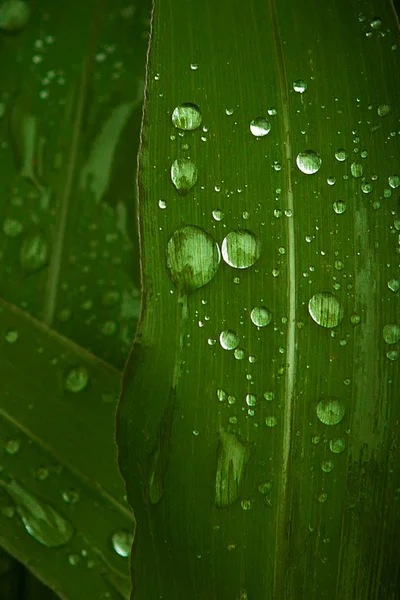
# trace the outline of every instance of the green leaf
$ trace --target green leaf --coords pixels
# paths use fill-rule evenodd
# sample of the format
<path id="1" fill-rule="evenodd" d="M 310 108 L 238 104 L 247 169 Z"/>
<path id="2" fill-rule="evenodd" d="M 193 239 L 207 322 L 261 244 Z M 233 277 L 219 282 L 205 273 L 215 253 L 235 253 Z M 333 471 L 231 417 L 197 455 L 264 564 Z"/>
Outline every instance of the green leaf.
<path id="1" fill-rule="evenodd" d="M 127 559 L 134 527 L 133 514 L 124 497 L 124 484 L 118 472 L 113 423 L 120 384 L 120 373 L 105 363 L 16 308 L 1 301 L 0 316 L 1 335 L 0 374 L 2 385 L 2 400 L 0 410 L 0 445 L 3 449 L 0 483 L 0 544 L 27 566 L 63 598 L 86 599 L 108 593 L 110 597 L 129 597 L 129 568 Z"/>
<path id="2" fill-rule="evenodd" d="M 48 0 L 32 7 L 26 26 L 1 33 L 2 56 L 0 62 L 2 77 L 0 135 L 5 142 L 0 149 L 0 171 L 2 179 L 0 194 L 0 220 L 2 235 L 0 281 L 1 295 L 122 370 L 131 344 L 139 313 L 139 273 L 137 261 L 138 246 L 135 228 L 135 167 L 142 110 L 144 60 L 146 47 L 146 3 L 136 11 L 127 8 L 122 0 L 110 3 L 106 1 L 72 2 L 62 8 Z M 1 10 L 5 19 L 5 6 L 29 6 L 25 1 L 8 0 Z"/>
<path id="3" fill-rule="evenodd" d="M 329 600 L 397 597 L 400 572 L 396 552 L 400 527 L 398 453 L 395 436 L 399 419 L 399 202 L 399 73 L 398 28 L 391 5 L 379 3 L 335 2 L 224 2 L 154 2 L 138 175 L 143 306 L 135 341 L 124 375 L 118 422 L 120 464 L 138 524 L 131 560 L 134 600 L 172 599 L 245 600 L 323 597 Z M 202 124 L 196 128 L 186 106 L 195 106 Z"/>

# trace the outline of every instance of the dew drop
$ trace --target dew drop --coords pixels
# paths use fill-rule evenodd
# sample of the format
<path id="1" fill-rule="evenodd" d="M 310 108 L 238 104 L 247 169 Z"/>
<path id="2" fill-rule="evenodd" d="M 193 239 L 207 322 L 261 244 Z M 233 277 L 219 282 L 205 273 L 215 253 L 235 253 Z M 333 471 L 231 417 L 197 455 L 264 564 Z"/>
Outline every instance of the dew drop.
<path id="1" fill-rule="evenodd" d="M 342 437 L 337 437 L 339 438 L 334 438 L 330 440 L 329 445 L 330 449 L 333 453 L 338 454 L 342 453 L 345 449 L 346 448 L 345 439 Z"/>
<path id="2" fill-rule="evenodd" d="M 347 207 L 345 202 L 340 200 L 339 201 L 335 201 L 333 204 L 333 208 L 336 214 L 343 214 L 345 211 Z"/>
<path id="3" fill-rule="evenodd" d="M 272 314 L 267 307 L 256 307 L 252 309 L 250 314 L 251 322 L 258 327 L 263 327 L 267 325 L 271 322 Z"/>
<path id="4" fill-rule="evenodd" d="M 364 169 L 363 170 L 363 165 L 360 163 L 354 162 L 352 163 L 351 164 L 350 169 L 351 173 L 354 178 L 358 178 L 362 177 Z"/>
<path id="5" fill-rule="evenodd" d="M 343 308 L 341 303 L 336 296 L 328 292 L 323 292 L 313 295 L 309 301 L 308 306 L 309 314 L 316 323 L 327 328 L 332 328 L 337 326 L 343 317 Z"/>
<path id="6" fill-rule="evenodd" d="M 312 150 L 306 150 L 298 154 L 296 158 L 296 163 L 300 171 L 306 174 L 313 174 L 319 171 L 321 167 L 322 163 L 322 159 L 319 154 Z"/>
<path id="7" fill-rule="evenodd" d="M 190 103 L 183 103 L 175 108 L 172 114 L 172 122 L 175 127 L 182 130 L 194 130 L 201 126 L 202 118 L 199 107 L 194 104 Z"/>
<path id="8" fill-rule="evenodd" d="M 321 422 L 328 425 L 335 425 L 339 423 L 343 419 L 345 412 L 345 408 L 343 403 L 338 398 L 331 396 L 321 399 L 317 406 L 317 415 Z"/>
<path id="9" fill-rule="evenodd" d="M 23 226 L 21 222 L 15 219 L 11 218 L 6 218 L 3 222 L 3 231 L 6 236 L 11 237 L 16 237 L 21 234 L 23 230 Z"/>
<path id="10" fill-rule="evenodd" d="M 395 189 L 399 187 L 400 185 L 400 178 L 398 175 L 394 174 L 388 177 L 388 181 L 389 185 L 392 189 Z"/>
<path id="11" fill-rule="evenodd" d="M 27 532 L 37 541 L 47 547 L 59 547 L 64 545 L 71 540 L 75 532 L 71 523 L 67 520 L 49 504 L 40 501 L 39 499 L 28 492 L 14 480 L 9 483 L 5 483 L 0 480 L 0 486 L 4 487 L 12 497 L 16 504 L 17 510 Z"/>
<path id="12" fill-rule="evenodd" d="M 87 387 L 89 379 L 89 375 L 86 368 L 83 365 L 78 367 L 73 367 L 68 371 L 65 382 L 65 388 L 69 391 L 75 393 L 81 392 Z"/>
<path id="13" fill-rule="evenodd" d="M 65 502 L 69 504 L 76 504 L 79 500 L 80 496 L 78 491 L 74 489 L 71 488 L 62 492 L 62 497 Z"/>
<path id="14" fill-rule="evenodd" d="M 247 394 L 245 399 L 248 406 L 252 407 L 256 405 L 257 399 L 255 395 L 253 394 Z"/>
<path id="15" fill-rule="evenodd" d="M 7 0 L 0 6 L 0 30 L 8 32 L 17 32 L 25 27 L 29 21 L 30 13 L 30 8 L 27 2 L 23 0 Z"/>
<path id="16" fill-rule="evenodd" d="M 11 344 L 15 343 L 18 341 L 19 337 L 18 331 L 14 329 L 11 329 L 7 331 L 5 335 L 5 341 Z"/>
<path id="17" fill-rule="evenodd" d="M 345 161 L 348 155 L 345 149 L 339 148 L 335 153 L 335 158 L 340 162 L 341 162 Z"/>
<path id="18" fill-rule="evenodd" d="M 388 344 L 393 344 L 397 343 L 400 339 L 400 325 L 396 324 L 388 324 L 383 327 L 383 335 L 384 341 Z"/>
<path id="19" fill-rule="evenodd" d="M 379 117 L 384 117 L 388 115 L 391 111 L 391 106 L 387 104 L 380 104 L 377 109 L 377 113 Z"/>
<path id="20" fill-rule="evenodd" d="M 271 128 L 271 124 L 266 118 L 262 117 L 258 117 L 250 122 L 250 130 L 252 134 L 256 137 L 261 137 L 265 136 L 270 132 Z"/>
<path id="21" fill-rule="evenodd" d="M 4 448 L 7 453 L 11 455 L 15 455 L 19 452 L 21 443 L 19 439 L 10 439 L 5 443 Z"/>
<path id="22" fill-rule="evenodd" d="M 221 254 L 219 247 L 211 235 L 199 227 L 187 225 L 177 230 L 170 239 L 167 246 L 167 267 L 171 278 L 178 289 L 185 293 L 191 292 L 207 284 L 215 275 L 219 267 Z"/>
<path id="23" fill-rule="evenodd" d="M 224 218 L 224 214 L 222 210 L 218 209 L 216 209 L 212 211 L 212 215 L 215 221 L 220 221 Z"/>
<path id="24" fill-rule="evenodd" d="M 261 251 L 261 245 L 259 240 L 254 233 L 247 230 L 235 230 L 227 234 L 222 243 L 221 250 L 224 261 L 231 267 L 241 269 L 249 268 L 259 259 Z"/>
<path id="25" fill-rule="evenodd" d="M 221 346 L 226 350 L 234 350 L 239 345 L 240 339 L 239 335 L 235 332 L 231 330 L 222 331 L 219 338 Z"/>
<path id="26" fill-rule="evenodd" d="M 298 93 L 302 94 L 307 90 L 308 84 L 303 80 L 300 79 L 294 82 L 293 83 L 293 90 Z"/>
<path id="27" fill-rule="evenodd" d="M 113 534 L 111 540 L 114 551 L 120 556 L 127 558 L 130 554 L 134 538 L 134 534 L 130 532 L 124 530 L 120 530 Z"/>
<path id="28" fill-rule="evenodd" d="M 182 196 L 186 195 L 195 184 L 198 177 L 198 170 L 196 165 L 190 159 L 180 158 L 174 161 L 171 167 L 171 180 L 179 194 Z"/>
<path id="29" fill-rule="evenodd" d="M 20 264 L 25 272 L 32 272 L 37 271 L 44 267 L 48 260 L 49 251 L 49 247 L 44 237 L 40 234 L 32 234 L 23 241 L 20 252 Z"/>

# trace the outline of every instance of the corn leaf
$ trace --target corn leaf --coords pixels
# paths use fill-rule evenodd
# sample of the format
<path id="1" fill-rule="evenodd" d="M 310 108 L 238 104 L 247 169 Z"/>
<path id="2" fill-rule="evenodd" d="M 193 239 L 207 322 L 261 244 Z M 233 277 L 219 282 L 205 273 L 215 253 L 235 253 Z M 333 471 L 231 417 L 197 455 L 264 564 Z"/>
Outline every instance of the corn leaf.
<path id="1" fill-rule="evenodd" d="M 344 1 L 323 3 L 313 0 L 270 2 L 154 0 L 138 173 L 138 201 L 142 280 L 142 311 L 135 341 L 124 375 L 118 418 L 120 464 L 138 523 L 131 557 L 133 599 L 255 600 L 300 598 L 396 600 L 400 578 L 398 555 L 400 530 L 398 449 L 399 395 L 399 191 L 400 187 L 398 21 L 390 3 Z"/>

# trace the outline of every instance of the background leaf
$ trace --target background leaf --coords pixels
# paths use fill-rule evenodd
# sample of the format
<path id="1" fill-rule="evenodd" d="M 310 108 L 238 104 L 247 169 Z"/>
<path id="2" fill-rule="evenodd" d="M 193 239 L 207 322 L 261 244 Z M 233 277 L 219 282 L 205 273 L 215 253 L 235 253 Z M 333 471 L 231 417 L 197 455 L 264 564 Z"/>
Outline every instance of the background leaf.
<path id="1" fill-rule="evenodd" d="M 154 7 L 138 180 L 143 299 L 141 321 L 124 377 L 118 422 L 120 462 L 138 524 L 132 555 L 134 600 L 193 598 L 256 600 L 260 598 L 397 598 L 400 565 L 395 557 L 400 527 L 397 437 L 399 376 L 398 362 L 399 328 L 399 144 L 398 25 L 390 4 L 346 2 L 272 2 L 156 2 Z M 201 127 L 193 128 L 193 115 L 183 118 L 188 103 L 197 106 L 202 118 Z M 171 118 L 178 108 L 177 129 Z"/>

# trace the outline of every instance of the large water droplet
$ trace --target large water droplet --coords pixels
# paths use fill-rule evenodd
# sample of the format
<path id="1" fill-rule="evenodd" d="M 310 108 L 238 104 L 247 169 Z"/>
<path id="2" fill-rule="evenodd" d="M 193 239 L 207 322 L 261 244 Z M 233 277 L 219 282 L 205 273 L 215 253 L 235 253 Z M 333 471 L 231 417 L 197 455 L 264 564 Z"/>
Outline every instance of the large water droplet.
<path id="1" fill-rule="evenodd" d="M 250 457 L 251 451 L 251 446 L 243 444 L 233 433 L 220 429 L 217 466 L 216 478 L 215 499 L 216 506 L 221 508 L 230 506 L 238 497 L 244 474 L 246 465 Z"/>
<path id="2" fill-rule="evenodd" d="M 400 325 L 396 324 L 388 324 L 383 327 L 383 337 L 386 343 L 390 344 L 394 344 L 398 342 L 400 339 Z"/>
<path id="3" fill-rule="evenodd" d="M 335 425 L 339 423 L 343 418 L 345 413 L 345 409 L 344 405 L 342 401 L 335 397 L 326 397 L 321 399 L 317 406 L 317 415 L 321 422 L 328 425 Z"/>
<path id="4" fill-rule="evenodd" d="M 219 247 L 212 236 L 197 226 L 184 226 L 176 231 L 170 239 L 167 246 L 167 265 L 171 279 L 179 289 L 185 293 L 191 292 L 207 284 L 215 275 L 219 267 L 221 254 Z"/>
<path id="5" fill-rule="evenodd" d="M 127 531 L 121 530 L 113 534 L 111 539 L 112 541 L 112 545 L 114 549 L 117 554 L 123 557 L 128 557 L 130 553 L 134 537 L 133 533 Z"/>
<path id="6" fill-rule="evenodd" d="M 0 481 L 0 486 L 5 488 L 7 492 L 11 495 L 17 506 L 17 511 L 21 518 L 26 530 L 32 537 L 45 546 L 50 547 L 59 547 L 64 545 L 74 536 L 74 529 L 70 522 L 63 517 L 49 504 L 42 502 L 23 488 L 14 480 L 9 483 Z"/>
<path id="7" fill-rule="evenodd" d="M 89 374 L 84 366 L 80 366 L 78 367 L 74 367 L 69 370 L 67 374 L 65 382 L 65 386 L 67 390 L 72 392 L 77 393 L 85 389 L 88 383 L 89 379 Z"/>
<path id="8" fill-rule="evenodd" d="M 198 177 L 198 170 L 196 165 L 190 159 L 180 158 L 174 161 L 171 167 L 171 179 L 179 194 L 182 196 L 186 195 L 195 184 Z"/>
<path id="9" fill-rule="evenodd" d="M 306 150 L 299 153 L 296 158 L 296 163 L 300 171 L 306 174 L 313 174 L 319 171 L 321 167 L 322 163 L 322 159 L 319 154 L 312 150 Z"/>
<path id="10" fill-rule="evenodd" d="M 269 324 L 272 318 L 272 313 L 265 307 L 256 307 L 251 310 L 250 317 L 253 324 L 259 327 L 263 327 Z"/>
<path id="11" fill-rule="evenodd" d="M 253 135 L 257 137 L 261 137 L 265 136 L 270 132 L 271 128 L 271 124 L 266 118 L 262 117 L 258 117 L 250 122 L 250 130 Z"/>
<path id="12" fill-rule="evenodd" d="M 49 247 L 43 236 L 39 234 L 33 234 L 26 238 L 21 246 L 20 257 L 20 262 L 25 272 L 31 272 L 39 270 L 45 265 L 48 259 Z"/>
<path id="13" fill-rule="evenodd" d="M 328 292 L 323 292 L 313 295 L 309 301 L 308 306 L 309 314 L 316 323 L 327 328 L 332 328 L 337 326 L 343 317 L 343 308 L 341 303 L 336 296 Z"/>
<path id="14" fill-rule="evenodd" d="M 199 107 L 194 104 L 190 103 L 183 103 L 175 108 L 172 114 L 172 122 L 176 128 L 184 130 L 194 130 L 198 128 L 201 124 L 202 118 Z"/>
<path id="15" fill-rule="evenodd" d="M 22 29 L 28 22 L 30 15 L 30 8 L 27 2 L 23 0 L 7 0 L 0 6 L 0 30 L 8 32 L 16 32 Z"/>
<path id="16" fill-rule="evenodd" d="M 226 263 L 232 267 L 240 269 L 244 269 L 250 267 L 259 259 L 261 251 L 261 245 L 259 240 L 254 233 L 247 230 L 235 230 L 227 234 L 222 243 L 221 249 L 223 258 Z"/>

